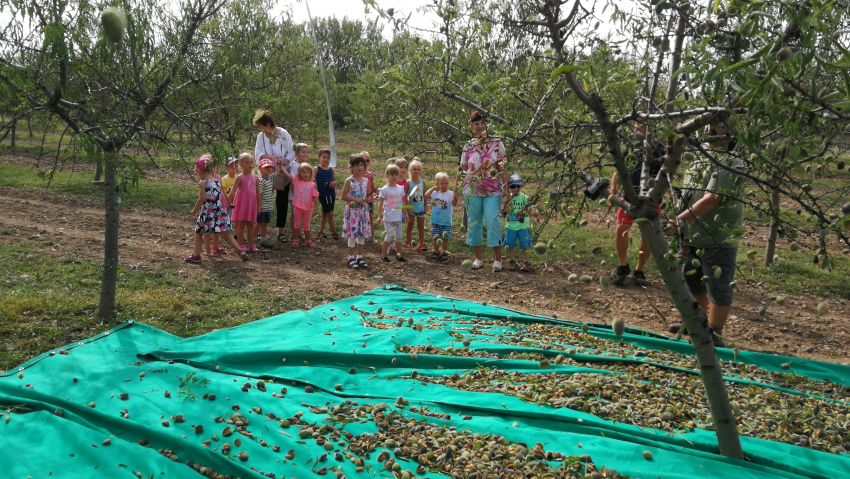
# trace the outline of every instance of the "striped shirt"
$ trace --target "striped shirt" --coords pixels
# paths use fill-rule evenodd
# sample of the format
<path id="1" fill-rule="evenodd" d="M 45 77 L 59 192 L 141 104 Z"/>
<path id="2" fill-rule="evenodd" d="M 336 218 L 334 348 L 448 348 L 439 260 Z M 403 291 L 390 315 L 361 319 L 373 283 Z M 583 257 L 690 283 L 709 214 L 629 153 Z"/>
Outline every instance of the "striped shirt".
<path id="1" fill-rule="evenodd" d="M 262 199 L 262 212 L 272 212 L 274 209 L 274 194 L 273 183 L 275 175 L 273 172 L 266 179 L 258 175 L 257 177 L 259 182 L 260 192 Z"/>

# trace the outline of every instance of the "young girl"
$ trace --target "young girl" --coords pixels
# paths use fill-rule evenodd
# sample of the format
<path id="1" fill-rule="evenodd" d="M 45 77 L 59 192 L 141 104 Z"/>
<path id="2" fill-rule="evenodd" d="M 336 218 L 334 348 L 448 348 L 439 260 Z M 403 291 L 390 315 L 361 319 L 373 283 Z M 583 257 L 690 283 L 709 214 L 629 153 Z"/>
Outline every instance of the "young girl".
<path id="1" fill-rule="evenodd" d="M 371 161 L 370 153 L 366 151 L 361 151 L 359 156 L 363 158 L 365 162 L 365 170 L 362 176 L 369 181 L 369 188 L 367 195 L 368 210 L 370 226 L 370 232 L 374 232 L 374 220 L 373 216 L 374 208 L 374 204 L 373 199 L 375 194 L 378 190 L 375 186 L 373 173 L 368 171 Z M 350 161 L 358 156 L 357 154 L 352 154 L 350 157 Z M 378 243 L 377 238 L 373 242 Z"/>
<path id="2" fill-rule="evenodd" d="M 348 239 L 348 250 L 349 254 L 347 264 L 351 269 L 367 268 L 368 266 L 362 258 L 365 239 L 372 236 L 371 223 L 370 225 L 371 215 L 368 211 L 367 204 L 371 205 L 370 199 L 370 192 L 371 182 L 365 177 L 366 165 L 365 159 L 361 156 L 352 155 L 349 162 L 350 164 L 351 176 L 345 181 L 341 197 L 346 204 L 344 213 L 343 228 L 343 237 Z M 356 246 L 356 259 L 355 256 L 355 244 Z"/>
<path id="3" fill-rule="evenodd" d="M 413 227 L 415 222 L 418 228 L 419 236 L 419 244 L 417 248 L 421 251 L 427 251 L 425 240 L 424 222 L 425 216 L 425 205 L 424 201 L 425 185 L 421 179 L 422 165 L 415 156 L 410 164 L 409 171 L 408 191 L 407 194 L 409 204 L 414 207 L 410 212 L 411 220 L 408 224 L 406 230 L 406 243 L 404 247 L 412 247 L 411 240 Z"/>
<path id="4" fill-rule="evenodd" d="M 403 206 L 408 206 L 404 188 L 398 182 L 400 175 L 399 168 L 395 165 L 388 165 L 385 170 L 387 184 L 380 189 L 377 211 L 378 223 L 384 222 L 386 234 L 383 242 L 380 261 L 385 264 L 393 263 L 388 257 L 388 250 L 394 239 L 396 258 L 399 262 L 408 262 L 401 254 L 402 238 L 402 219 L 404 215 Z"/>
<path id="5" fill-rule="evenodd" d="M 230 229 L 226 211 L 221 206 L 222 187 L 220 181 L 215 179 L 212 169 L 212 159 L 202 156 L 196 163 L 194 171 L 198 173 L 199 179 L 199 197 L 191 213 L 193 216 L 197 215 L 194 239 L 194 253 L 184 259 L 188 263 L 200 263 L 202 247 L 205 235 L 224 233 L 225 240 L 233 247 L 235 251 L 239 251 L 239 246 L 230 234 L 225 232 Z M 249 259 L 243 250 L 239 253 L 243 261 Z"/>
<path id="6" fill-rule="evenodd" d="M 219 171 L 217 166 L 213 166 L 212 171 L 213 171 L 214 179 L 218 181 L 222 184 L 222 193 L 220 196 L 222 210 L 228 214 L 228 223 L 231 223 L 229 207 L 227 200 L 227 193 L 223 180 L 219 175 Z M 217 256 L 226 254 L 226 249 L 223 247 L 219 247 L 219 238 L 220 234 L 212 234 L 212 249 L 207 251 L 206 256 Z M 211 154 L 201 155 L 211 160 Z M 205 244 L 206 246 L 207 236 L 210 235 L 205 235 Z M 228 226 L 227 232 L 231 230 Z M 223 234 L 230 234 L 225 231 Z"/>
<path id="7" fill-rule="evenodd" d="M 434 250 L 432 254 L 432 260 L 443 262 L 448 262 L 448 253 L 449 241 L 452 235 L 452 220 L 453 208 L 458 204 L 458 183 L 461 175 L 456 175 L 454 191 L 448 190 L 449 176 L 444 172 L 438 172 L 435 177 L 436 185 L 423 194 L 426 201 L 426 212 L 431 213 L 431 232 Z M 442 251 L 438 241 L 442 244 Z"/>
<path id="8" fill-rule="evenodd" d="M 313 173 L 319 194 L 319 202 L 322 208 L 322 215 L 320 225 L 320 229 L 317 235 L 317 239 L 328 238 L 323 232 L 326 221 L 332 233 L 331 237 L 335 240 L 339 239 L 334 220 L 334 214 L 337 182 L 335 180 L 335 174 L 334 169 L 330 167 L 330 149 L 321 149 L 318 154 L 320 165 L 313 168 Z"/>
<path id="9" fill-rule="evenodd" d="M 305 239 L 303 246 L 314 249 L 315 245 L 311 240 L 310 235 L 310 229 L 311 209 L 314 215 L 319 209 L 317 185 L 313 182 L 313 167 L 308 163 L 301 163 L 298 169 L 297 175 L 293 176 L 287 171 L 283 169 L 283 173 L 291 180 L 290 191 L 293 195 L 292 242 L 292 247 L 296 248 L 300 246 L 299 238 L 301 229 L 303 228 Z"/>
<path id="10" fill-rule="evenodd" d="M 259 250 L 254 243 L 252 234 L 257 217 L 257 212 L 262 210 L 262 198 L 260 192 L 259 182 L 253 172 L 254 164 L 254 156 L 247 152 L 239 155 L 238 161 L 242 174 L 237 177 L 228 197 L 228 202 L 233 205 L 233 212 L 232 216 L 236 226 L 238 241 L 241 250 L 256 254 Z M 248 232 L 247 239 L 248 247 L 245 246 L 245 231 L 246 227 Z"/>

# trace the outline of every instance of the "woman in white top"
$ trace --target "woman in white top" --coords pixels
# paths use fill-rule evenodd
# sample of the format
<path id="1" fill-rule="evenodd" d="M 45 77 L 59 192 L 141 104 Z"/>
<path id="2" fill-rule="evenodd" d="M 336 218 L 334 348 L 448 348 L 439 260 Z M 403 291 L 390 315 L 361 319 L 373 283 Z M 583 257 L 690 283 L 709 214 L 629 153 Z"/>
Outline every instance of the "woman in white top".
<path id="1" fill-rule="evenodd" d="M 293 142 L 289 133 L 284 129 L 277 126 L 271 112 L 264 110 L 257 110 L 254 117 L 254 123 L 260 131 L 258 135 L 254 151 L 256 165 L 263 159 L 270 159 L 277 165 L 285 167 L 296 158 L 293 148 Z M 275 201 L 277 214 L 276 224 L 278 240 L 283 243 L 288 241 L 285 235 L 286 220 L 289 209 L 289 183 L 285 189 L 277 192 Z"/>

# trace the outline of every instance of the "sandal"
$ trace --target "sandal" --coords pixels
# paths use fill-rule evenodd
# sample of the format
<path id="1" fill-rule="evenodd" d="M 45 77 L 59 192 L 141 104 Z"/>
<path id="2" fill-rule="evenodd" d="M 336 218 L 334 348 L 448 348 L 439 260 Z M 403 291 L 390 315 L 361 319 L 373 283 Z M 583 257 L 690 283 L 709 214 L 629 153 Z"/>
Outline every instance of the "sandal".
<path id="1" fill-rule="evenodd" d="M 502 272 L 502 262 L 500 261 L 494 261 L 492 272 Z"/>
<path id="2" fill-rule="evenodd" d="M 286 235 L 284 234 L 278 234 L 277 237 L 278 242 L 282 243 L 286 243 L 288 239 Z"/>
<path id="3" fill-rule="evenodd" d="M 201 256 L 199 255 L 193 254 L 184 258 L 184 261 L 188 263 L 198 264 L 201 263 Z"/>
<path id="4" fill-rule="evenodd" d="M 360 268 L 368 268 L 368 264 L 366 263 L 365 262 L 362 257 L 356 260 L 357 264 Z"/>
<path id="5" fill-rule="evenodd" d="M 511 271 L 515 271 L 517 268 L 517 263 L 515 259 L 509 259 L 508 264 L 508 266 Z"/>
<path id="6" fill-rule="evenodd" d="M 444 264 L 449 262 L 449 254 L 446 252 L 442 252 L 444 253 L 440 253 L 439 257 L 439 261 Z"/>
<path id="7" fill-rule="evenodd" d="M 339 240 L 340 238 L 340 237 L 337 233 L 333 233 L 331 237 L 334 240 Z"/>
<path id="8" fill-rule="evenodd" d="M 315 244 L 310 240 L 308 240 L 304 242 L 303 246 L 309 248 L 315 248 Z"/>
<path id="9" fill-rule="evenodd" d="M 532 265 L 531 261 L 524 261 L 520 267 L 520 270 L 524 272 L 526 272 L 531 271 L 531 267 Z"/>
<path id="10" fill-rule="evenodd" d="M 224 247 L 221 247 L 216 250 L 216 252 L 220 255 L 225 255 L 227 251 Z"/>
<path id="11" fill-rule="evenodd" d="M 357 260 L 355 259 L 350 259 L 352 260 L 348 260 L 347 263 L 348 267 L 352 269 L 359 269 L 359 264 Z"/>
<path id="12" fill-rule="evenodd" d="M 298 248 L 300 245 L 300 243 L 298 239 L 294 239 L 292 242 L 292 247 L 294 248 Z"/>
<path id="13" fill-rule="evenodd" d="M 471 268 L 471 269 L 476 270 L 481 269 L 482 265 L 483 265 L 483 261 L 477 259 L 475 259 Z"/>
<path id="14" fill-rule="evenodd" d="M 319 232 L 317 236 L 317 239 L 328 239 L 328 238 L 323 232 Z"/>
<path id="15" fill-rule="evenodd" d="M 204 253 L 206 256 L 211 257 L 215 257 L 219 256 L 219 255 L 218 251 L 214 250 L 210 251 L 208 251 Z"/>
<path id="16" fill-rule="evenodd" d="M 423 243 L 420 243 L 418 247 L 418 250 L 425 252 L 429 251 L 428 250 L 427 246 Z"/>
<path id="17" fill-rule="evenodd" d="M 260 251 L 260 249 L 255 245 L 253 246 L 252 246 L 248 249 L 247 253 L 253 253 L 251 254 L 259 253 Z"/>
<path id="18" fill-rule="evenodd" d="M 405 244 L 401 247 L 406 248 L 411 248 L 412 246 L 413 245 L 409 242 Z"/>
<path id="19" fill-rule="evenodd" d="M 441 260 L 441 256 L 440 253 L 436 252 L 433 252 L 431 256 L 431 259 L 434 261 L 439 261 Z"/>

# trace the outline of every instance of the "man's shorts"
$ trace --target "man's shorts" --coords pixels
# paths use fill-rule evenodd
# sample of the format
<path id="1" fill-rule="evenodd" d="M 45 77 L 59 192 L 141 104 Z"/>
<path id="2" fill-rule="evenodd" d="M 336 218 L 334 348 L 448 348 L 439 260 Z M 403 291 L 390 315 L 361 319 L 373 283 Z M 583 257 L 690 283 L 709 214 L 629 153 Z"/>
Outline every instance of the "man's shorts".
<path id="1" fill-rule="evenodd" d="M 622 208 L 619 208 L 617 213 L 616 224 L 618 225 L 622 224 L 625 225 L 631 225 L 633 222 L 633 216 L 626 214 Z M 657 212 L 661 213 L 661 205 L 659 204 L 657 208 Z"/>
<path id="2" fill-rule="evenodd" d="M 727 306 L 732 304 L 733 298 L 733 290 L 730 285 L 734 280 L 736 266 L 737 246 L 727 248 L 704 248 L 700 257 L 696 254 L 699 249 L 692 246 L 685 246 L 686 257 L 684 267 L 685 278 L 691 292 L 695 294 L 708 292 L 711 303 L 720 306 Z M 719 278 L 715 278 L 715 266 L 719 267 L 721 271 Z M 694 258 L 700 261 L 700 267 L 693 266 Z M 702 279 L 707 276 L 707 282 Z"/>
<path id="3" fill-rule="evenodd" d="M 261 212 L 257 214 L 257 218 L 256 222 L 259 223 L 270 223 L 271 216 L 271 212 Z"/>
<path id="4" fill-rule="evenodd" d="M 333 212 L 335 207 L 335 196 L 319 196 L 318 199 L 321 206 L 322 214 L 327 214 Z"/>
<path id="5" fill-rule="evenodd" d="M 442 225 L 431 223 L 431 237 L 437 236 L 443 240 L 443 233 L 448 233 L 448 237 L 444 239 L 452 239 L 452 226 L 448 225 Z"/>
<path id="6" fill-rule="evenodd" d="M 523 251 L 529 250 L 532 246 L 532 242 L 529 229 L 528 228 L 517 230 L 507 229 L 504 242 L 504 246 L 511 250 L 516 248 L 518 243 L 520 249 Z"/>

